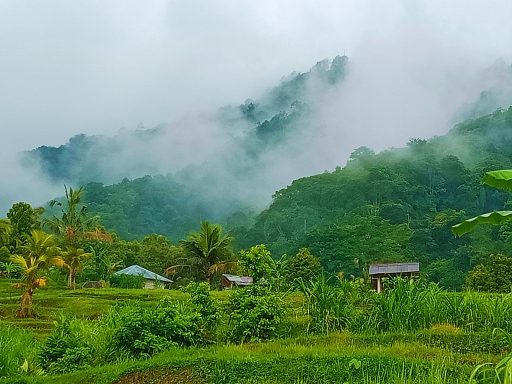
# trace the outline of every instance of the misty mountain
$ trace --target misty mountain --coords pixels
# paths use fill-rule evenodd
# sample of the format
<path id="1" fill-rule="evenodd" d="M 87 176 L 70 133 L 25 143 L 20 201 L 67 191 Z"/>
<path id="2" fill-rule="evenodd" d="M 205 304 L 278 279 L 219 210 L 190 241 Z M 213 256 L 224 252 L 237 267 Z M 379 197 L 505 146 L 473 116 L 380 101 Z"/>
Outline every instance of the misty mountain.
<path id="1" fill-rule="evenodd" d="M 228 169 L 227 173 L 245 174 L 253 162 L 280 145 L 285 146 L 292 136 L 300 135 L 301 126 L 308 125 L 307 118 L 310 106 L 320 94 L 325 94 L 342 80 L 346 71 L 347 57 L 336 56 L 333 61 L 323 60 L 304 73 L 294 73 L 282 78 L 281 82 L 256 100 L 249 99 L 237 107 L 223 107 L 216 112 L 187 116 L 171 124 L 164 124 L 151 129 L 121 130 L 115 137 L 78 135 L 73 137 L 65 144 L 58 147 L 42 146 L 26 153 L 25 164 L 39 167 L 48 178 L 55 182 L 78 183 L 96 182 L 111 183 L 126 177 L 134 178 L 146 175 L 171 173 L 176 174 L 202 171 L 201 168 L 210 166 L 212 157 L 216 158 L 214 163 Z M 241 163 L 240 159 L 246 159 L 246 163 Z M 233 156 L 239 160 L 233 163 Z"/>
<path id="2" fill-rule="evenodd" d="M 483 212 L 508 207 L 512 201 L 507 193 L 485 187 L 480 182 L 485 171 L 512 167 L 512 107 L 475 119 L 470 119 L 452 128 L 446 135 L 426 139 L 411 139 L 405 148 L 393 148 L 377 153 L 365 146 L 354 150 L 345 166 L 332 171 L 300 178 L 275 193 L 269 207 L 256 214 L 240 201 L 227 201 L 208 195 L 207 184 L 202 194 L 170 176 L 147 176 L 106 186 L 99 183 L 89 183 L 85 190 L 85 201 L 91 214 L 100 216 L 105 227 L 128 239 L 141 238 L 150 233 L 166 234 L 174 241 L 181 239 L 191 230 L 196 230 L 200 220 L 206 219 L 220 223 L 233 234 L 238 248 L 246 248 L 259 243 L 265 243 L 276 257 L 293 254 L 302 247 L 308 247 L 321 261 L 325 269 L 333 274 L 342 271 L 348 275 L 360 276 L 368 263 L 378 261 L 420 261 L 429 278 L 448 288 L 460 289 L 466 272 L 493 252 L 512 252 L 512 225 L 483 228 L 461 239 L 454 238 L 448 229 L 451 225 Z"/>
<path id="3" fill-rule="evenodd" d="M 477 100 L 462 107 L 457 115 L 458 119 L 463 120 L 469 118 L 476 118 L 491 113 L 498 107 L 506 107 L 512 104 L 512 65 L 508 65 L 502 60 L 497 60 L 494 64 L 485 70 L 481 75 L 487 88 L 481 92 Z"/>
<path id="4" fill-rule="evenodd" d="M 353 152 L 345 167 L 339 167 L 334 171 L 297 179 L 290 185 L 274 194 L 272 204 L 255 218 L 254 225 L 235 229 L 238 246 L 243 248 L 260 243 L 267 244 L 274 255 L 295 254 L 301 247 L 307 247 L 321 259 L 324 268 L 333 273 L 341 272 L 361 276 L 368 263 L 376 262 L 420 261 L 423 271 L 433 280 L 446 287 L 460 289 L 466 272 L 494 252 L 512 253 L 511 225 L 481 228 L 474 233 L 461 239 L 454 238 L 449 229 L 453 224 L 487 211 L 509 209 L 512 201 L 507 193 L 486 187 L 480 182 L 486 171 L 512 168 L 512 107 L 475 119 L 470 119 L 454 127 L 448 134 L 427 140 L 411 139 L 405 148 L 391 149 L 377 153 L 366 147 L 361 147 Z"/>

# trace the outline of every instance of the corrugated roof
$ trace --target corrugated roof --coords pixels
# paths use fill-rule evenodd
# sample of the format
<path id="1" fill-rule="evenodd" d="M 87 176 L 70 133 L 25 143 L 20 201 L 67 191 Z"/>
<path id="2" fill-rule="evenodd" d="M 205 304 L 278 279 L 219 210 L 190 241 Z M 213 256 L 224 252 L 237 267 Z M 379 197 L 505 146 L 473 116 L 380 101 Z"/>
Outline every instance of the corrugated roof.
<path id="1" fill-rule="evenodd" d="M 238 285 L 249 285 L 253 283 L 253 278 L 249 276 L 241 276 L 226 274 L 221 275 L 226 278 L 229 281 Z"/>
<path id="2" fill-rule="evenodd" d="M 369 268 L 369 275 L 386 274 L 393 274 L 408 273 L 412 273 L 419 272 L 419 262 L 411 262 L 409 263 L 401 263 L 379 264 L 371 264 Z"/>
<path id="3" fill-rule="evenodd" d="M 114 275 L 119 275 L 123 274 L 128 275 L 140 275 L 144 277 L 145 279 L 156 280 L 168 283 L 171 283 L 172 281 L 166 278 L 146 269 L 138 265 L 132 265 L 114 273 Z"/>

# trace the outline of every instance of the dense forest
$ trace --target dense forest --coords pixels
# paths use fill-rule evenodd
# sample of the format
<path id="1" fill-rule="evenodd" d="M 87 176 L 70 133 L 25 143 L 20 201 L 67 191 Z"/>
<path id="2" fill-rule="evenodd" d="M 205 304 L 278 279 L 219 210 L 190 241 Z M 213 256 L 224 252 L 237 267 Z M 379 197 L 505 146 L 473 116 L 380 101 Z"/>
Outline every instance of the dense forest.
<path id="1" fill-rule="evenodd" d="M 377 153 L 366 147 L 355 149 L 345 167 L 338 167 L 333 171 L 295 180 L 291 185 L 275 193 L 269 207 L 257 215 L 241 205 L 227 216 L 215 200 L 205 201 L 203 195 L 173 180 L 171 176 L 149 176 L 108 186 L 92 182 L 86 186 L 84 197 L 90 213 L 100 216 L 105 227 L 126 239 L 140 239 L 151 233 L 162 234 L 177 242 L 205 219 L 220 222 L 233 235 L 237 250 L 262 243 L 267 245 L 276 259 L 285 254 L 294 255 L 301 248 L 306 247 L 319 257 L 324 268 L 331 273 L 362 276 L 370 262 L 415 260 L 420 261 L 425 276 L 447 288 L 461 289 L 468 271 L 486 260 L 490 254 L 511 252 L 510 226 L 481 228 L 469 236 L 457 240 L 450 232 L 450 226 L 464 219 L 486 211 L 504 208 L 509 202 L 508 194 L 483 186 L 480 182 L 485 171 L 511 167 L 512 112 L 512 108 L 456 125 L 447 135 L 426 140 L 411 139 L 406 148 L 391 149 Z"/>
<path id="2" fill-rule="evenodd" d="M 457 240 L 449 231 L 451 225 L 481 212 L 504 208 L 508 203 L 508 195 L 484 186 L 480 182 L 485 171 L 511 167 L 512 109 L 502 110 L 457 124 L 448 134 L 426 140 L 414 138 L 403 148 L 393 148 L 377 153 L 365 146 L 355 149 L 344 167 L 296 180 L 270 197 L 276 185 L 284 185 L 297 176 L 307 174 L 297 156 L 322 156 L 307 146 L 318 127 L 315 109 L 333 87 L 342 87 L 348 64 L 347 56 L 338 56 L 333 61 L 323 60 L 306 73 L 292 73 L 255 101 L 250 99 L 237 107 L 224 107 L 200 121 L 222 127 L 216 134 L 227 140 L 218 152 L 196 151 L 197 162 L 182 162 L 183 153 L 163 159 L 157 152 L 172 149 L 176 126 L 162 125 L 154 128 L 120 132 L 116 137 L 78 135 L 61 147 L 41 147 L 25 154 L 26 164 L 37 164 L 52 181 L 85 186 L 83 197 L 90 213 L 99 216 L 104 227 L 126 240 L 140 240 L 150 234 L 162 234 L 174 243 L 182 239 L 203 220 L 220 223 L 233 235 L 236 250 L 266 243 L 274 258 L 295 254 L 305 246 L 320 258 L 323 267 L 330 273 L 342 272 L 347 276 L 362 276 L 370 262 L 414 260 L 420 261 L 424 275 L 447 289 L 461 289 L 469 271 L 489 258 L 490 254 L 508 253 L 510 246 L 508 227 L 479 229 L 469 236 Z M 488 109 L 498 90 L 482 92 L 480 100 L 467 107 L 469 116 Z M 281 168 L 289 170 L 292 163 L 298 171 L 288 176 Z M 46 217 L 55 214 L 55 210 L 46 206 Z M 216 145 L 213 137 L 203 139 Z"/>
<path id="3" fill-rule="evenodd" d="M 507 194 L 483 186 L 480 181 L 485 171 L 511 167 L 512 121 L 512 107 L 456 126 L 447 135 L 426 140 L 411 139 L 406 148 L 388 150 L 377 154 L 365 147 L 354 150 L 345 167 L 321 174 L 296 180 L 288 187 L 277 192 L 270 207 L 258 215 L 252 227 L 236 229 L 241 247 L 260 242 L 267 243 L 274 254 L 292 253 L 301 247 L 309 247 L 314 254 L 318 255 L 327 271 L 361 275 L 371 261 L 390 261 L 419 260 L 426 275 L 448 288 L 461 288 L 466 272 L 492 252 L 510 252 L 510 227 L 480 229 L 467 238 L 457 239 L 450 233 L 450 226 L 464 219 L 488 210 L 503 209 L 509 202 Z"/>

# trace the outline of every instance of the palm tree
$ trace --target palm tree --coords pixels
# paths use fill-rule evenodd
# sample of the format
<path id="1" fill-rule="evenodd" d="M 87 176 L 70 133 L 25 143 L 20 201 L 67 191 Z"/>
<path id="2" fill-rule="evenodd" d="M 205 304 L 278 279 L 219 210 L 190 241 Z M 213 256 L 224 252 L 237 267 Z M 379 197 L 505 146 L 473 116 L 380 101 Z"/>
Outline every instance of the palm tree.
<path id="1" fill-rule="evenodd" d="M 27 237 L 27 244 L 21 247 L 25 255 L 14 255 L 9 259 L 14 263 L 20 266 L 21 279 L 21 283 L 15 284 L 14 287 L 23 289 L 23 293 L 21 297 L 18 317 L 22 318 L 31 317 L 34 315 L 32 307 L 32 299 L 35 289 L 45 286 L 47 281 L 44 274 L 49 266 L 53 265 L 62 266 L 62 260 L 59 256 L 60 250 L 56 245 L 56 240 L 54 236 L 43 232 L 39 230 L 32 230 L 31 235 Z"/>
<path id="2" fill-rule="evenodd" d="M 235 262 L 231 260 L 233 253 L 230 248 L 232 241 L 232 237 L 223 233 L 222 226 L 215 224 L 211 224 L 206 221 L 202 221 L 200 231 L 190 233 L 185 240 L 180 241 L 188 256 L 186 265 L 172 266 L 167 269 L 167 273 L 175 273 L 178 267 L 187 267 L 196 269 L 201 277 L 210 280 L 212 275 L 226 270 L 232 267 Z"/>
<path id="3" fill-rule="evenodd" d="M 456 236 L 461 236 L 471 231 L 478 226 L 482 224 L 489 224 L 500 225 L 512 219 L 512 211 L 495 211 L 483 214 L 464 221 L 451 227 L 452 231 Z M 489 186 L 507 191 L 512 192 L 512 170 L 499 170 L 495 171 L 487 172 L 484 177 L 483 182 Z"/>
<path id="4" fill-rule="evenodd" d="M 83 185 L 79 189 L 67 188 L 65 185 L 65 194 L 66 200 L 64 205 L 61 201 L 54 200 L 50 201 L 50 207 L 54 207 L 56 205 L 62 207 L 62 217 L 53 216 L 51 219 L 46 219 L 43 224 L 43 226 L 47 227 L 54 233 L 63 236 L 69 244 L 75 244 L 87 231 L 96 227 L 97 225 L 97 217 L 89 217 L 87 214 L 87 207 L 81 203 L 84 189 Z"/>
<path id="5" fill-rule="evenodd" d="M 68 247 L 66 251 L 62 253 L 61 260 L 62 258 L 61 266 L 68 270 L 68 287 L 75 289 L 76 285 L 76 276 L 79 272 L 83 270 L 83 262 L 88 258 L 92 256 L 92 253 L 86 253 L 83 249 L 71 247 Z"/>

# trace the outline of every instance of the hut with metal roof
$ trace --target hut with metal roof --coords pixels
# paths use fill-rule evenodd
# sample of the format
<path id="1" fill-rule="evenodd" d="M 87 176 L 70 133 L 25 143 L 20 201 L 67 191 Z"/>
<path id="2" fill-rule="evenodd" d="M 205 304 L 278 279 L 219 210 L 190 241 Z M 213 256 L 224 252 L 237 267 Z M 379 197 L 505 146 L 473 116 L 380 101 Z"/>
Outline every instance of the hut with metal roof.
<path id="1" fill-rule="evenodd" d="M 224 289 L 230 289 L 238 287 L 243 287 L 248 286 L 253 284 L 253 278 L 249 276 L 241 276 L 226 274 L 222 274 L 221 283 Z"/>
<path id="2" fill-rule="evenodd" d="M 165 286 L 173 281 L 166 278 L 144 268 L 138 265 L 132 265 L 114 273 L 114 275 L 122 275 L 143 276 L 145 281 L 144 288 L 155 288 L 159 286 Z"/>
<path id="3" fill-rule="evenodd" d="M 380 293 L 383 289 L 383 279 L 386 278 L 398 277 L 409 278 L 418 278 L 420 269 L 419 268 L 419 262 L 410 262 L 408 263 L 399 263 L 377 264 L 371 264 L 369 267 L 369 273 L 373 289 Z"/>

